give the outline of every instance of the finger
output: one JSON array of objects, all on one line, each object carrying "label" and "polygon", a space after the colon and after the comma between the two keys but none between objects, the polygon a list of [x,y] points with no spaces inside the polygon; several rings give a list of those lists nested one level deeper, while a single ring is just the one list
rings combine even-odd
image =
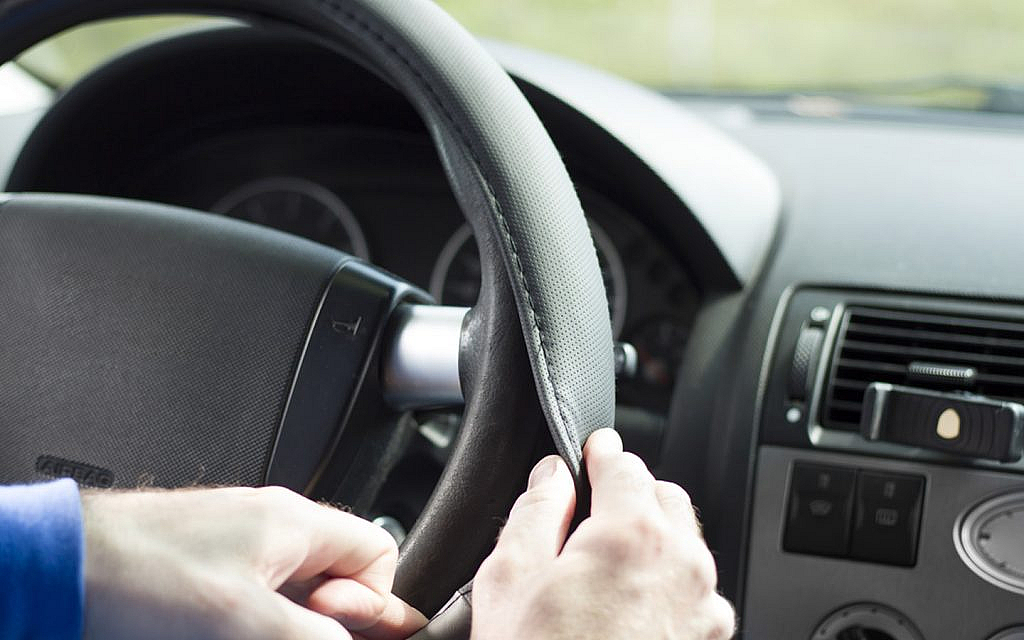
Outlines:
[{"label": "finger", "polygon": [[518,498],[500,535],[495,551],[511,555],[521,562],[535,563],[548,561],[556,557],[564,544],[575,506],[575,491],[571,474],[563,461],[558,456],[553,455],[544,458],[536,465],[530,475],[527,491]]},{"label": "finger", "polygon": [[584,448],[584,457],[592,490],[591,515],[597,515],[601,513],[618,514],[639,509],[646,510],[657,506],[654,489],[654,479],[643,461],[633,453],[623,452],[621,438],[614,430],[605,428],[594,432],[588,439]]},{"label": "finger", "polygon": [[361,630],[371,627],[378,622],[386,610],[388,598],[384,598],[367,586],[349,578],[334,578],[327,580],[311,592],[307,600],[307,606],[314,611],[337,620],[348,630]]},{"label": "finger", "polygon": [[623,451],[623,446],[621,438],[615,430],[610,428],[596,429],[585,442],[583,451],[585,460],[590,461],[601,457],[612,456]]},{"label": "finger", "polygon": [[340,623],[333,619],[296,604],[280,594],[274,594],[279,606],[280,615],[277,626],[279,630],[274,637],[283,640],[351,640],[352,636]]},{"label": "finger", "polygon": [[[303,499],[285,495],[295,533],[305,536],[304,554],[299,557],[295,564],[282,570],[282,575],[274,575],[269,586],[289,592],[287,585],[306,582],[321,574],[329,578],[346,578],[367,588],[361,590],[350,586],[342,595],[340,587],[331,587],[324,592],[323,607],[337,610],[340,617],[352,616],[353,620],[364,625],[371,625],[384,613],[390,594],[397,562],[397,547],[392,537],[382,529],[359,517]],[[339,599],[345,594],[356,598],[343,606]]]},{"label": "finger", "polygon": [[656,481],[655,486],[656,497],[662,510],[675,528],[682,531],[693,532],[702,537],[700,525],[696,517],[696,513],[689,496],[680,486],[674,483],[662,481]]},{"label": "finger", "polygon": [[384,613],[376,624],[369,628],[360,631],[359,636],[367,640],[401,640],[409,637],[426,625],[428,621],[420,612],[396,596],[391,595]]},{"label": "finger", "polygon": [[282,585],[276,591],[299,605],[306,606],[310,596],[318,587],[331,578],[321,574],[308,580],[302,581],[289,582]]},{"label": "finger", "polygon": [[330,577],[351,578],[369,587],[380,596],[382,611],[385,597],[390,594],[397,562],[398,551],[394,539],[383,529],[353,514],[309,502],[310,511],[305,521],[295,522],[296,530],[305,532],[309,537],[308,551],[305,558],[288,578],[288,582],[304,581],[323,573]]}]

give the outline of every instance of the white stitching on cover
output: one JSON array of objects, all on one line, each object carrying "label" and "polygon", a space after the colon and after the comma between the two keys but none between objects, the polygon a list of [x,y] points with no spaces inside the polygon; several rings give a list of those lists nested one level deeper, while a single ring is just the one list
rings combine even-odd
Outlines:
[{"label": "white stitching on cover", "polygon": [[581,447],[575,428],[570,428],[563,403],[553,381],[545,348],[546,339],[526,279],[524,271],[515,242],[500,204],[479,159],[474,146],[457,121],[447,108],[428,80],[402,52],[381,33],[376,30],[352,11],[331,0],[317,0],[320,4],[325,5],[341,15],[381,43],[396,56],[421,83],[426,89],[439,111],[449,122],[467,149],[471,158],[480,172],[488,196],[493,206],[513,259],[517,276],[523,289],[530,316],[529,320],[535,332],[546,383],[550,387],[564,430],[578,451]]}]

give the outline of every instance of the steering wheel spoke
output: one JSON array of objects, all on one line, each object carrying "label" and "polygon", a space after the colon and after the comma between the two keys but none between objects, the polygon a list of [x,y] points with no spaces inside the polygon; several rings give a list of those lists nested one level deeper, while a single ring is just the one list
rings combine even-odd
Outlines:
[{"label": "steering wheel spoke", "polygon": [[[279,485],[309,494],[321,483],[324,472],[329,468],[351,471],[360,445],[369,435],[368,412],[379,413],[381,389],[375,378],[386,328],[404,303],[421,303],[430,300],[427,294],[390,274],[358,260],[350,258],[338,268],[324,292],[314,316],[296,371],[266,472],[265,484]],[[380,422],[395,422],[386,415],[373,415]]]},{"label": "steering wheel spoke", "polygon": [[423,409],[462,405],[464,401],[459,364],[464,328],[470,308],[458,307],[408,304],[397,310],[386,338],[382,368],[383,394],[389,405],[398,410]]}]

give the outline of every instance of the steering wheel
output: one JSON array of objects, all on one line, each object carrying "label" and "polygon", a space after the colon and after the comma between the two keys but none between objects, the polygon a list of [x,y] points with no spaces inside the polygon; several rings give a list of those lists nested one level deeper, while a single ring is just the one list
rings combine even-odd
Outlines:
[{"label": "steering wheel", "polygon": [[76,195],[5,194],[0,202],[0,483],[66,475],[96,486],[280,483],[310,495],[359,503],[382,475],[402,438],[396,411],[465,399],[464,421],[450,461],[427,507],[402,548],[395,592],[430,616],[473,573],[525,477],[540,417],[546,420],[557,449],[580,480],[581,444],[593,430],[612,425],[614,412],[613,348],[605,292],[588,226],[562,161],[538,119],[509,77],[469,34],[427,0],[0,0],[0,59],[6,60],[50,35],[89,20],[152,13],[211,13],[288,28],[355,58],[398,88],[419,111],[439,152],[447,177],[480,247],[483,289],[473,310],[431,307],[429,296],[380,269],[332,249],[246,223],[150,203]]}]

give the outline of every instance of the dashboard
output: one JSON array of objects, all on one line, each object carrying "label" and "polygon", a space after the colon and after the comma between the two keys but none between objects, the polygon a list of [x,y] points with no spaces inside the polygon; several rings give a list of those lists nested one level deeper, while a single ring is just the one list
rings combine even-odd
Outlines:
[{"label": "dashboard", "polygon": [[[672,470],[669,476],[697,488],[704,504],[745,503],[746,509],[718,510],[704,522],[719,549],[737,549],[719,556],[720,570],[742,583],[744,633],[749,638],[1003,639],[1019,637],[1023,623],[1020,590],[1008,587],[1006,577],[1018,570],[1024,534],[988,519],[992,529],[971,525],[1002,497],[1006,515],[1024,487],[1021,461],[993,460],[990,454],[954,449],[968,439],[966,427],[950,440],[939,436],[940,411],[885,424],[922,429],[909,444],[889,435],[876,439],[863,421],[869,386],[876,382],[914,389],[915,396],[938,392],[942,411],[968,395],[1021,401],[1019,389],[987,383],[1012,380],[1023,364],[1003,349],[1009,336],[974,328],[992,322],[1017,328],[1024,299],[1017,239],[1024,196],[1016,177],[1024,144],[1019,116],[853,109],[838,119],[795,117],[782,105],[751,105],[737,118],[735,105],[693,100],[686,103],[756,151],[775,169],[786,195],[782,227],[757,288],[735,301],[705,308],[693,335],[720,336],[716,344],[687,353],[673,406],[665,455],[673,457],[700,446],[714,462],[697,471]],[[975,370],[977,378],[957,380],[916,375],[925,362]],[[811,353],[803,352],[800,339],[821,328]],[[716,427],[702,438],[693,434],[709,419]],[[712,329],[732,317],[732,335]],[[824,472],[835,491],[815,489]],[[996,549],[1016,549],[1012,557]]]},{"label": "dashboard", "polygon": [[[1024,530],[1024,465],[1011,446],[998,451],[968,443],[979,396],[1002,407],[1024,401],[1024,254],[1021,250],[1023,126],[1019,116],[852,109],[829,117],[800,116],[784,104],[690,97],[673,101],[563,61],[492,45],[548,128],[565,159],[591,223],[617,338],[638,348],[638,375],[618,381],[619,426],[660,477],[684,485],[698,507],[719,568],[721,588],[737,605],[745,638],[1007,640],[1024,637]],[[445,304],[472,305],[479,285],[475,248],[428,137],[414,112],[384,82],[335,54],[261,30],[229,29],[166,40],[117,59],[66,93],[49,109],[16,159],[10,190],[71,191],[155,200],[271,226],[353,253],[408,279]],[[385,495],[382,523],[398,531],[409,526],[438,473],[458,415],[437,411],[416,417],[423,437]],[[881,417],[868,429],[880,384],[944,410],[923,421],[927,434],[908,435]]]}]

